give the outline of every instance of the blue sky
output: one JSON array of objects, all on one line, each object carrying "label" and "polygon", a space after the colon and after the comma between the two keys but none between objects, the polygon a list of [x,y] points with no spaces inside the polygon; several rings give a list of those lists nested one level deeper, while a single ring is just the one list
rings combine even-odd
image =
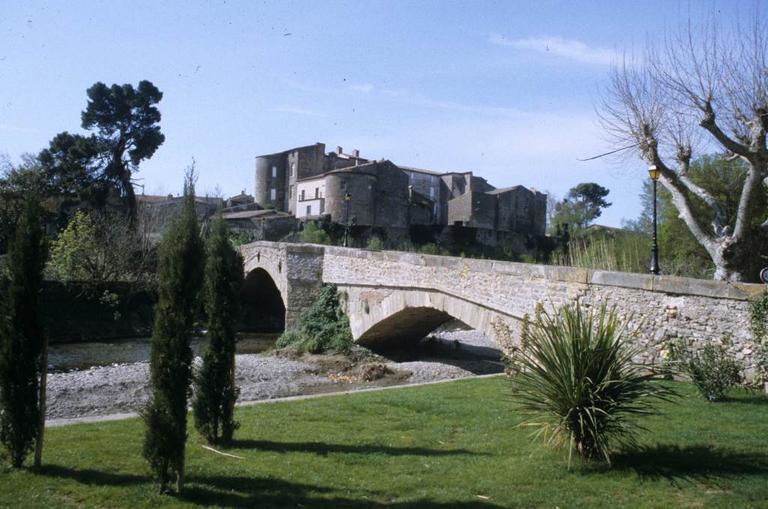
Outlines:
[{"label": "blue sky", "polygon": [[80,114],[86,103],[85,90],[95,82],[135,84],[147,78],[165,93],[160,106],[166,141],[151,160],[142,163],[140,174],[147,193],[179,192],[184,169],[194,158],[199,172],[198,193],[231,195],[253,187],[253,157],[315,142],[361,150],[361,156],[436,170],[472,170],[498,187],[521,184],[561,196],[579,182],[594,181],[609,188],[612,205],[598,222],[613,225],[639,214],[641,181],[646,178],[645,164],[635,157],[584,162],[577,161],[612,149],[596,120],[595,107],[615,55],[636,50],[690,18],[729,17],[754,12],[755,1],[570,1],[428,2],[424,1],[276,2],[18,2],[0,0],[0,151],[17,160],[23,152],[38,152],[60,130],[79,132]]}]

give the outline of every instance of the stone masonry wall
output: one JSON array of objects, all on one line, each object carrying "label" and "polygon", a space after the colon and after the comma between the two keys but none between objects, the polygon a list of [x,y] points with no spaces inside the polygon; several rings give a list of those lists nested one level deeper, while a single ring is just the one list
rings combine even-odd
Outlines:
[{"label": "stone masonry wall", "polygon": [[323,255],[322,247],[310,245],[287,245],[287,272],[286,276],[288,289],[286,304],[286,328],[290,328],[293,324],[298,323],[299,315],[314,302],[318,295],[322,285]]},{"label": "stone masonry wall", "polygon": [[546,308],[579,298],[585,304],[598,305],[603,302],[616,307],[622,317],[629,320],[629,327],[637,330],[637,342],[642,348],[641,362],[654,363],[662,361],[671,340],[681,339],[695,346],[729,337],[731,351],[743,364],[748,375],[754,374],[757,345],[748,328],[748,298],[762,291],[761,285],[733,284],[695,279],[610,272],[485,260],[478,260],[393,252],[374,252],[330,247],[325,249],[323,268],[323,281],[350,286],[400,288],[407,290],[414,288],[433,290],[474,303],[520,320],[526,313],[533,315],[537,302],[542,302]]}]

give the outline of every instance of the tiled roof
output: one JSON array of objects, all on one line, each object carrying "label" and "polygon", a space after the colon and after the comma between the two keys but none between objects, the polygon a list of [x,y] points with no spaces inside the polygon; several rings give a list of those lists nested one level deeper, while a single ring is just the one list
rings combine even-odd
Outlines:
[{"label": "tiled roof", "polygon": [[523,186],[519,185],[515,185],[517,186],[514,186],[503,188],[494,189],[489,191],[486,191],[486,194],[501,194],[507,192],[516,190],[521,189],[528,191],[530,191],[528,189]]},{"label": "tiled roof", "polygon": [[273,209],[263,209],[261,210],[251,210],[235,212],[231,212],[223,213],[222,216],[225,219],[248,219],[256,217],[283,216],[289,216],[289,214],[282,212],[276,211]]}]

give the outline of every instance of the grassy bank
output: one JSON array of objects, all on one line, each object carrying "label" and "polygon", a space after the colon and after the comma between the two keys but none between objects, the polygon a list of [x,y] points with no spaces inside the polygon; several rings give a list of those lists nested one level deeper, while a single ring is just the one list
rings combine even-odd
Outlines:
[{"label": "grassy bank", "polygon": [[513,404],[508,401],[505,379],[492,378],[413,388],[239,408],[237,415],[242,424],[235,446],[225,451],[241,458],[226,457],[203,449],[196,433],[189,436],[187,465],[188,487],[181,499],[156,495],[141,456],[142,424],[136,420],[77,425],[48,430],[43,473],[13,472],[4,468],[0,474],[0,507],[191,507],[195,506],[345,508],[391,507],[395,508],[568,507],[768,507],[768,400],[761,396],[735,392],[731,401],[712,405],[700,399],[691,386],[679,384],[686,397],[664,407],[666,415],[647,419],[642,449],[617,455],[612,471],[575,466],[569,472],[564,454],[540,450],[529,443],[527,430],[514,427],[520,421]]}]

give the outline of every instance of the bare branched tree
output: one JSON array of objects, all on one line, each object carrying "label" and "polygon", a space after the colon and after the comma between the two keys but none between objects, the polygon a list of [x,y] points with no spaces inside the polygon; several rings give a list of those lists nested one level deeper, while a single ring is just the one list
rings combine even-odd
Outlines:
[{"label": "bare branched tree", "polygon": [[[755,280],[756,274],[746,273],[750,256],[755,257],[754,247],[759,238],[768,235],[767,211],[755,211],[755,200],[768,184],[768,150],[765,145],[768,126],[768,36],[765,22],[756,15],[748,29],[738,25],[726,34],[715,21],[696,28],[691,24],[666,38],[661,44],[647,47],[641,59],[626,59],[613,70],[599,109],[602,124],[618,146],[634,148],[645,161],[658,167],[661,172],[660,181],[671,194],[673,203],[682,219],[698,242],[705,248],[715,264],[715,279],[732,281]],[[714,195],[691,179],[688,174],[692,158],[712,150],[724,152],[728,158],[742,160],[747,169],[740,195],[738,211],[734,220],[728,221],[722,207]],[[706,217],[694,215],[692,204],[696,199],[702,201],[712,213]]]}]

